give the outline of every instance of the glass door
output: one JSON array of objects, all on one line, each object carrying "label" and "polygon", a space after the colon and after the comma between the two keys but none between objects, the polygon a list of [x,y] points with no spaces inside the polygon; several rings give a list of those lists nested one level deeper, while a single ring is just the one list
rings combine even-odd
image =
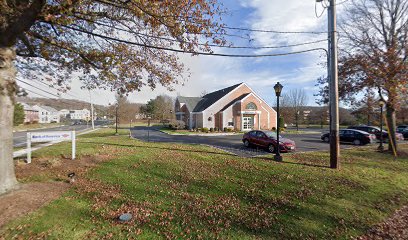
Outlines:
[{"label": "glass door", "polygon": [[253,129],[253,125],[254,121],[253,122],[253,117],[249,117],[247,116],[248,117],[243,117],[243,131],[251,130]]}]

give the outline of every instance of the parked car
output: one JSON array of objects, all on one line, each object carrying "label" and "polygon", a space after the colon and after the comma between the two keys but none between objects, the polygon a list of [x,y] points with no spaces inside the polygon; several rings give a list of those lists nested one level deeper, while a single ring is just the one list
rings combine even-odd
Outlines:
[{"label": "parked car", "polygon": [[[250,147],[252,145],[267,148],[269,152],[274,152],[276,151],[278,146],[277,139],[277,134],[272,131],[254,130],[248,132],[244,134],[242,140],[244,144],[246,147]],[[279,148],[281,152],[287,152],[294,151],[296,148],[295,142],[289,139],[280,137],[279,141]]]},{"label": "parked car", "polygon": [[[373,143],[376,141],[376,136],[373,134],[368,133],[363,131],[351,129],[343,129],[339,130],[339,136],[340,142],[347,143],[351,143],[355,145],[364,145],[368,144]],[[330,140],[329,133],[326,133],[321,136],[321,139],[325,142],[330,142]]]},{"label": "parked car", "polygon": [[402,134],[404,139],[408,139],[408,128],[406,129],[402,132]]},{"label": "parked car", "polygon": [[399,133],[403,133],[404,131],[404,130],[408,129],[408,125],[401,125],[397,126],[397,127],[396,131]]},{"label": "parked car", "polygon": [[[388,135],[387,131],[383,130],[381,134],[381,132],[380,128],[373,126],[360,125],[358,126],[351,126],[347,128],[350,129],[354,129],[359,130],[373,134],[376,136],[377,140],[379,140],[381,139],[381,135],[382,133],[383,140],[386,141],[388,140]],[[402,140],[404,139],[402,134],[398,133],[396,133],[396,139],[398,140]]]}]

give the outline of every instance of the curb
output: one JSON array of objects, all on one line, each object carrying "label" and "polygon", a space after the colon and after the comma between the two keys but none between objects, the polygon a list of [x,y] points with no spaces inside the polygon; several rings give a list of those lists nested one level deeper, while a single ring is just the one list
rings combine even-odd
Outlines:
[{"label": "curb", "polygon": [[184,134],[174,133],[170,133],[160,130],[156,130],[163,133],[164,133],[168,135],[181,136],[226,136],[241,135],[238,133],[217,133],[201,134]]}]

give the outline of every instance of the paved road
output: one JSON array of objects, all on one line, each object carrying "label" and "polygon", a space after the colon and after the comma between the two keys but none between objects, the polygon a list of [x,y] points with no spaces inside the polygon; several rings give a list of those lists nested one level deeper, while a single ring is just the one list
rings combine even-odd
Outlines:
[{"label": "paved road", "polygon": [[[177,135],[170,135],[163,133],[152,127],[149,132],[149,127],[136,127],[132,129],[132,137],[145,141],[160,142],[174,142],[179,143],[202,144],[211,145],[244,157],[268,154],[268,152],[263,149],[249,148],[244,147],[242,141],[242,135],[216,136],[199,136]],[[283,134],[283,137],[290,138],[296,142],[298,152],[312,151],[329,150],[329,144],[325,143],[320,140],[321,133],[314,130],[309,130],[311,133],[299,134]],[[350,147],[352,145],[341,145],[342,148]]]},{"label": "paved road", "polygon": [[[70,126],[65,126],[49,128],[40,129],[34,130],[29,130],[33,132],[50,131],[73,131],[71,130],[79,131],[84,130],[91,127],[92,126],[82,125],[68,125]],[[26,143],[27,135],[27,131],[23,131],[21,132],[17,132],[13,133],[13,146],[15,147],[24,146]]]}]

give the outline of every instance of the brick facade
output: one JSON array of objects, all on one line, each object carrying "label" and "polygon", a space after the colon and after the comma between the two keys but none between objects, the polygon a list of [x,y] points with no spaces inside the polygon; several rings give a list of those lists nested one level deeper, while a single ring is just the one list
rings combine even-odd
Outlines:
[{"label": "brick facade", "polygon": [[176,119],[183,120],[189,128],[201,128],[205,127],[210,128],[217,128],[221,129],[226,128],[231,128],[240,131],[246,131],[252,129],[270,129],[276,126],[276,111],[273,109],[244,83],[242,83],[202,111],[193,113],[193,118],[191,124],[189,121],[190,109],[187,109],[186,104],[180,103],[177,99],[175,108],[176,110],[176,114],[185,116],[182,118],[180,117]]}]

